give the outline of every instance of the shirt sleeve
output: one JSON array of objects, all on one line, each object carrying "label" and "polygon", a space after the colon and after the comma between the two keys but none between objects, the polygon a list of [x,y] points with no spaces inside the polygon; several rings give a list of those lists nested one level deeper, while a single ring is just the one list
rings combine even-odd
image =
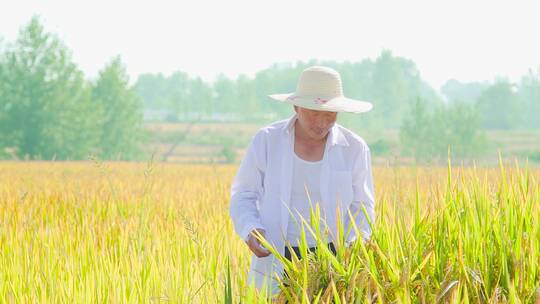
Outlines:
[{"label": "shirt sleeve", "polygon": [[[345,229],[351,229],[346,240],[348,242],[354,241],[358,238],[356,228],[361,234],[361,236],[364,241],[370,238],[372,231],[370,223],[373,224],[375,220],[375,194],[372,175],[371,164],[371,157],[369,148],[365,145],[365,149],[359,153],[354,165],[353,175],[353,200],[348,209],[354,221],[354,226],[349,224],[351,223],[349,213],[345,214]],[[370,219],[366,218],[366,214]]]},{"label": "shirt sleeve", "polygon": [[233,222],[236,233],[246,242],[251,231],[258,228],[265,229],[261,222],[257,201],[260,201],[263,190],[263,185],[266,163],[266,149],[264,133],[260,130],[252,139],[242,160],[236,175],[231,186],[231,193],[229,213]]}]

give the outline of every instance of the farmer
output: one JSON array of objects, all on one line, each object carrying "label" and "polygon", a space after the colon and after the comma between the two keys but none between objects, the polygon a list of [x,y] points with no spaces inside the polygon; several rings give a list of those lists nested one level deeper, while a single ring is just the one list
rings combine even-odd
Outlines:
[{"label": "farmer", "polygon": [[[274,275],[283,273],[283,265],[255,236],[257,232],[283,256],[291,260],[290,246],[301,259],[298,248],[303,217],[309,224],[311,208],[318,204],[321,211],[320,227],[326,231],[329,238],[328,247],[335,253],[338,209],[346,232],[350,229],[346,239],[348,246],[359,237],[352,226],[348,212],[352,215],[364,242],[371,236],[371,228],[362,209],[363,205],[372,223],[375,217],[374,208],[375,203],[371,167],[370,151],[364,140],[353,132],[336,123],[338,112],[362,113],[371,110],[372,103],[350,99],[343,96],[341,77],[337,71],[324,66],[314,66],[304,70],[299,79],[295,93],[268,95],[273,99],[293,106],[295,114],[288,119],[275,122],[259,130],[251,140],[231,187],[230,215],[236,231],[253,253],[248,278],[249,283],[254,282],[258,291],[265,285],[273,295],[279,291],[279,284]],[[312,251],[317,247],[310,230],[305,229],[307,243]]]}]

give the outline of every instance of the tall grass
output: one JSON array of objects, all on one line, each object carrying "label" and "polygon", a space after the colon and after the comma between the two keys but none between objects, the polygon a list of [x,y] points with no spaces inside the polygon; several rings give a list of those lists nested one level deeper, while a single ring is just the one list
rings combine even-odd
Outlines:
[{"label": "tall grass", "polygon": [[[251,254],[246,245],[234,232],[228,213],[230,183],[236,171],[236,166],[191,166],[156,163],[144,164],[94,162],[84,163],[0,163],[0,302],[33,303],[65,302],[178,303],[263,303],[272,301],[245,284]],[[357,242],[347,248],[340,242],[335,258],[328,250],[321,249],[308,257],[287,265],[290,280],[273,302],[336,303],[509,302],[535,303],[540,282],[539,171],[510,165],[498,168],[406,168],[374,167],[377,205],[373,234],[369,243]],[[318,241],[323,244],[324,229],[315,227],[314,233],[319,235]]]},{"label": "tall grass", "polygon": [[[304,218],[308,232],[316,237],[319,250],[314,253],[308,253],[305,238],[301,240],[301,250],[306,259],[289,261],[280,257],[290,278],[282,278],[281,292],[273,301],[279,303],[436,303],[440,302],[453,303],[471,302],[476,303],[540,303],[540,194],[538,182],[528,169],[522,170],[518,167],[508,173],[501,164],[498,179],[494,179],[486,171],[482,177],[477,170],[460,170],[458,176],[453,176],[452,168],[448,166],[446,186],[433,188],[431,194],[424,196],[419,188],[432,186],[416,182],[415,194],[408,197],[406,203],[382,199],[371,239],[367,242],[357,241],[350,247],[344,247],[343,224],[339,222],[340,234],[336,256],[325,246],[327,239],[314,219],[319,217],[319,209],[312,210],[311,218],[312,230]],[[273,254],[280,255],[272,247]],[[263,240],[266,246],[272,246]]]}]

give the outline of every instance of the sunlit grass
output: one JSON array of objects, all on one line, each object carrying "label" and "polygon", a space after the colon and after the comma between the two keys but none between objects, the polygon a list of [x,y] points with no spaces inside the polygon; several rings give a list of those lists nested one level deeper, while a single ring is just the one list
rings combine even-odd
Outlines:
[{"label": "sunlit grass", "polygon": [[[10,302],[171,302],[175,303],[266,302],[266,298],[247,288],[245,280],[250,260],[248,248],[234,232],[228,213],[229,188],[237,166],[193,166],[166,164],[94,163],[0,163],[0,299]],[[275,301],[334,302],[420,302],[512,302],[535,303],[540,283],[540,211],[539,170],[518,169],[511,163],[501,168],[427,168],[374,167],[377,198],[377,217],[369,243],[356,242],[350,249],[338,244],[336,258],[328,251],[321,250],[294,264],[288,265],[291,281]]]},{"label": "sunlit grass", "polygon": [[[389,302],[408,303],[463,302],[484,303],[515,302],[540,303],[540,194],[538,180],[528,171],[513,170],[509,174],[502,165],[497,179],[488,171],[481,175],[477,170],[459,170],[457,176],[453,176],[452,168],[448,167],[446,184],[434,189],[429,195],[420,189],[434,186],[417,182],[415,194],[400,203],[382,200],[372,238],[365,243],[359,241],[349,248],[345,248],[343,238],[338,242],[336,257],[324,246],[325,240],[317,226],[317,221],[311,222],[317,228],[309,231],[318,238],[318,248],[324,249],[314,253],[307,253],[304,238],[301,249],[309,259],[292,263],[281,257],[289,275],[288,286],[281,284],[281,291],[275,302],[282,303],[287,302],[340,303],[365,302],[385,303]],[[319,210],[314,210],[316,219]]]}]

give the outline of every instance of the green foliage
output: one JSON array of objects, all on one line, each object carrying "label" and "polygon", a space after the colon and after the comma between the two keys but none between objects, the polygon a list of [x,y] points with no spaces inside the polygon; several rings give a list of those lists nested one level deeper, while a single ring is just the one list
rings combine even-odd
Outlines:
[{"label": "green foliage", "polygon": [[438,147],[431,142],[432,140],[436,138],[437,131],[432,127],[436,125],[433,121],[433,117],[429,114],[426,101],[422,99],[417,99],[412,105],[408,116],[404,121],[400,131],[400,139],[402,146],[402,150],[407,154],[412,154],[417,160],[429,158],[437,154]]},{"label": "green foliage", "polygon": [[522,125],[521,124],[521,116],[523,108],[517,95],[514,91],[513,85],[505,80],[500,80],[488,88],[479,96],[476,106],[478,111],[481,115],[482,119],[482,127],[489,129],[508,129]]},{"label": "green foliage", "polygon": [[226,164],[227,163],[234,163],[234,162],[236,159],[236,153],[231,145],[232,144],[225,144],[223,147],[223,149],[221,151],[222,156],[224,156]]},{"label": "green foliage", "polygon": [[375,143],[370,144],[370,148],[371,152],[375,155],[385,155],[389,154],[391,146],[390,142],[384,139],[380,139],[374,142]]},{"label": "green foliage", "polygon": [[200,113],[213,113],[218,111],[227,110],[219,104],[215,103],[214,94],[209,85],[202,81],[200,78],[192,79],[184,72],[176,72],[166,78],[161,74],[142,74],[138,79],[135,85],[135,91],[141,98],[145,107],[149,109],[156,109],[165,110],[169,112],[168,116],[170,120],[176,119],[177,116],[184,120],[189,120],[192,115]]},{"label": "green foliage", "polygon": [[418,161],[422,161],[429,160],[436,157],[444,158],[450,148],[452,156],[460,158],[464,158],[476,156],[482,153],[486,143],[485,135],[480,128],[480,118],[473,106],[463,103],[455,103],[448,106],[440,106],[430,110],[426,101],[418,99],[412,105],[410,110],[409,117],[405,119],[400,131],[400,139],[402,146],[402,151],[406,154],[410,154]]},{"label": "green foliage", "polygon": [[456,102],[475,103],[484,90],[485,90],[490,86],[489,83],[472,82],[466,83],[462,83],[454,79],[449,79],[441,88],[441,92],[444,96],[449,102]]},{"label": "green foliage", "polygon": [[534,73],[531,69],[528,74],[522,78],[520,85],[519,92],[520,101],[522,102],[524,110],[523,113],[523,123],[524,127],[533,128],[540,128],[540,82],[540,65]]},{"label": "green foliage", "polygon": [[374,106],[373,112],[383,120],[391,127],[399,127],[402,118],[405,112],[408,103],[417,96],[423,96],[431,100],[435,100],[435,94],[428,96],[421,94],[422,86],[422,82],[419,76],[419,73],[412,61],[400,58],[393,57],[389,50],[384,50],[376,60],[374,66],[372,84],[374,90],[374,94],[373,98]]},{"label": "green foliage", "polygon": [[495,129],[540,128],[540,121],[537,116],[540,111],[540,67],[535,71],[531,70],[523,77],[519,83],[513,84],[503,78],[496,79],[494,83],[481,82],[476,82],[462,83],[453,79],[446,82],[441,88],[441,92],[449,103],[459,102],[471,104],[476,104],[477,110],[481,117],[481,126],[486,129]]},{"label": "green foliage", "polygon": [[91,101],[89,88],[86,84],[82,73],[71,60],[70,53],[57,37],[45,32],[36,16],[21,31],[15,44],[7,48],[0,65],[0,131],[1,137],[0,144],[5,147],[15,147],[18,157],[34,159],[52,159],[85,158],[87,154],[93,152],[101,132],[93,126],[96,120],[96,105]]},{"label": "green foliage", "polygon": [[140,154],[139,145],[142,128],[142,115],[141,111],[142,105],[140,99],[128,84],[128,77],[124,67],[119,57],[114,59],[100,72],[99,77],[92,89],[92,98],[99,105],[101,110],[99,124],[102,130],[99,146],[100,148],[101,157],[107,159],[136,159]]},{"label": "green foliage", "polygon": [[437,120],[442,122],[444,127],[443,136],[439,139],[444,141],[445,146],[444,151],[441,155],[446,155],[448,146],[450,147],[452,156],[463,158],[477,156],[482,153],[487,142],[485,134],[480,127],[480,116],[472,105],[461,103],[455,103],[450,106],[440,108],[438,114]]},{"label": "green foliage", "polygon": [[528,158],[533,161],[535,162],[539,162],[540,164],[540,150],[536,150],[538,151],[531,152],[529,153]]},{"label": "green foliage", "polygon": [[224,296],[223,303],[230,304],[234,303],[233,302],[232,287],[232,283],[230,267],[230,260],[231,259],[227,258],[227,269],[224,287]]},{"label": "green foliage", "polygon": [[144,135],[141,131],[142,116],[140,99],[129,86],[127,76],[119,58],[114,59],[100,74],[99,80],[93,86],[86,82],[83,74],[72,61],[70,53],[57,37],[45,31],[37,16],[19,31],[18,39],[0,55],[0,148],[13,150],[16,158],[41,159],[86,159],[91,155],[109,159],[114,158],[131,159],[139,155],[138,145]]}]

